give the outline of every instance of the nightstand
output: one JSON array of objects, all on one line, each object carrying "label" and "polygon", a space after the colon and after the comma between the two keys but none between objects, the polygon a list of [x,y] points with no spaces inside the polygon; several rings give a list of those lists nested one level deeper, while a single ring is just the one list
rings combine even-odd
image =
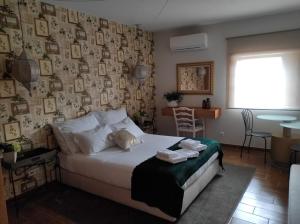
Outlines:
[{"label": "nightstand", "polygon": [[[29,169],[34,166],[40,166],[42,167],[44,172],[44,176],[46,184],[48,183],[48,179],[46,167],[48,163],[54,162],[55,176],[57,181],[58,180],[58,178],[61,183],[61,173],[59,164],[59,160],[57,156],[57,151],[55,150],[51,150],[44,148],[38,148],[24,153],[22,156],[17,159],[16,163],[8,163],[2,160],[2,164],[3,168],[7,169],[9,174],[9,180],[11,185],[12,183],[13,193],[13,198],[16,210],[17,215],[18,213],[18,208],[16,191],[15,182],[19,179],[14,179],[13,173],[20,170],[25,173]],[[57,171],[58,169],[58,173],[57,175]]]}]

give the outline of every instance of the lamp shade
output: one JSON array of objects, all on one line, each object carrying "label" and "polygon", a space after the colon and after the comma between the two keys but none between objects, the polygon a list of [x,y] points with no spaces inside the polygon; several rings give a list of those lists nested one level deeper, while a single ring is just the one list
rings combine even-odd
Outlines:
[{"label": "lamp shade", "polygon": [[134,72],[134,77],[139,80],[143,80],[142,81],[148,76],[148,69],[145,65],[139,64],[138,63],[135,67]]}]

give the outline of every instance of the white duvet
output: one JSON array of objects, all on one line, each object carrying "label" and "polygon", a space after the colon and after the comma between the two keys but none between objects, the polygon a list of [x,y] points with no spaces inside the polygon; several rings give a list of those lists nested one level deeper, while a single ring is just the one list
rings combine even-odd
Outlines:
[{"label": "white duvet", "polygon": [[[158,150],[165,149],[173,145],[182,139],[182,137],[176,137],[157,135],[146,134],[142,136],[143,143],[133,146],[130,151],[124,151],[117,147],[108,148],[94,155],[86,155],[77,153],[75,154],[67,155],[60,153],[60,163],[61,167],[71,172],[91,178],[116,186],[128,189],[131,189],[131,179],[132,173],[135,167],[144,161],[154,156]],[[185,188],[195,181],[217,157],[217,153],[215,153],[206,164],[201,167],[195,174],[190,177],[183,187]]]}]

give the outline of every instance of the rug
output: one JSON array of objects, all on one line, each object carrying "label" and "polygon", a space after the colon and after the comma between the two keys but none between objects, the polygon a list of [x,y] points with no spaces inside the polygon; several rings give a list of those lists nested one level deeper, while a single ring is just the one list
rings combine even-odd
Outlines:
[{"label": "rug", "polygon": [[[34,199],[36,205],[44,207],[67,218],[75,223],[89,224],[90,223],[113,224],[162,224],[171,223],[145,213],[111,201],[62,184],[52,184],[44,193]],[[255,168],[237,166],[233,165],[225,164],[225,171],[220,175],[215,176],[211,182],[198,196],[183,215],[175,224],[223,224],[228,222],[245,191],[255,171]]]}]

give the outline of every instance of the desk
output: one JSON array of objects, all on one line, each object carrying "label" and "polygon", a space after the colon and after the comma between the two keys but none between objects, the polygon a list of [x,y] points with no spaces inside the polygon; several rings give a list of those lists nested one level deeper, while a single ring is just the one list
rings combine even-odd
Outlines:
[{"label": "desk", "polygon": [[[204,109],[201,107],[186,107],[195,109],[194,113],[196,118],[203,118],[216,119],[220,117],[221,115],[221,108],[215,107],[213,107],[209,109]],[[172,116],[173,118],[173,107],[164,107],[166,108],[162,108],[162,115],[165,116]]]},{"label": "desk", "polygon": [[[293,116],[285,115],[273,115],[266,114],[262,115],[258,115],[257,118],[259,119],[271,121],[283,122],[286,123],[297,120],[297,117]],[[283,126],[281,125],[283,128],[283,137],[290,137],[291,135],[291,129]]]}]

